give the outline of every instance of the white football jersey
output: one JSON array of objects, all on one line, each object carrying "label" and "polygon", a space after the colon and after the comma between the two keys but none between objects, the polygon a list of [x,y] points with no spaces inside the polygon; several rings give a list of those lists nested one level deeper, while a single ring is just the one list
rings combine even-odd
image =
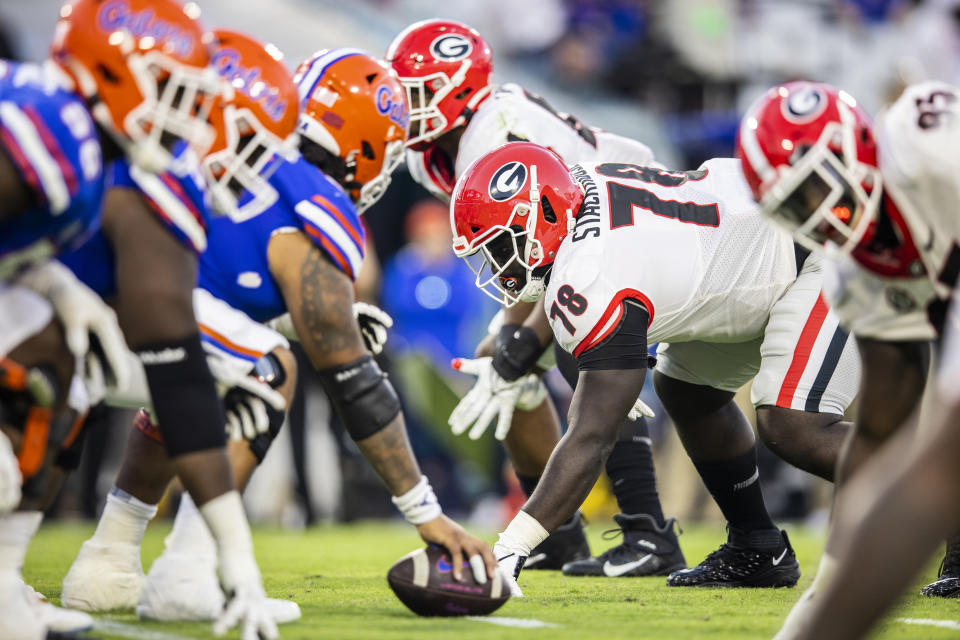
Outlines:
[{"label": "white football jersey", "polygon": [[763,218],[735,159],[715,159],[705,162],[697,171],[677,172],[611,162],[575,166],[572,173],[585,190],[585,205],[574,229],[561,244],[544,298],[544,305],[556,337],[563,348],[576,356],[603,341],[619,324],[623,299],[632,298],[642,302],[650,315],[648,342],[744,342],[762,336],[772,306],[795,280],[798,272],[792,239]]},{"label": "white football jersey", "polygon": [[940,82],[927,82],[908,87],[896,102],[878,117],[875,129],[879,152],[878,160],[885,194],[902,216],[920,256],[920,263],[902,278],[877,277],[848,259],[837,260],[824,292],[836,313],[858,335],[884,340],[924,340],[934,337],[960,269],[960,89]]},{"label": "white football jersey", "polygon": [[602,160],[626,162],[643,165],[656,165],[652,151],[644,144],[603,130],[587,126],[571,115],[554,110],[544,99],[514,84],[507,84],[498,88],[481,104],[466,126],[452,167],[444,154],[435,148],[425,153],[407,149],[406,162],[411,176],[438,198],[448,202],[458,177],[478,158],[510,141],[524,140],[549,148],[558,154],[568,166]]}]

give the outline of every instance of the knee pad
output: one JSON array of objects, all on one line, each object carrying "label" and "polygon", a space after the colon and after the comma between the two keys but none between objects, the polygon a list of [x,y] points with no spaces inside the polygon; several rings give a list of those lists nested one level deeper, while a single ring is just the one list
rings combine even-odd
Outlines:
[{"label": "knee pad", "polygon": [[350,363],[327,369],[318,372],[322,384],[331,402],[344,424],[346,430],[354,441],[360,441],[373,435],[388,425],[401,412],[400,401],[387,377],[370,354],[363,357]]}]

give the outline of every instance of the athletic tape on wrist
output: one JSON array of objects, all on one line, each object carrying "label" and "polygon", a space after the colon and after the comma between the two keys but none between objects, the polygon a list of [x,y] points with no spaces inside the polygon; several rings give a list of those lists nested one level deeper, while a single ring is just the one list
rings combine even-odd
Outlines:
[{"label": "athletic tape on wrist", "polygon": [[411,525],[419,525],[428,522],[440,516],[442,511],[436,496],[426,476],[422,475],[419,482],[411,489],[401,496],[390,498]]}]

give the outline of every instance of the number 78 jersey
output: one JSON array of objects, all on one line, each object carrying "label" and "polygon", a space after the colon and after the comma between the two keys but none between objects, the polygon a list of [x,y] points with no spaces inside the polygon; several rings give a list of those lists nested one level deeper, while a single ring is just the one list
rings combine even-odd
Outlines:
[{"label": "number 78 jersey", "polygon": [[762,336],[772,306],[796,278],[797,267],[793,241],[763,218],[742,175],[738,160],[713,158],[694,171],[679,172],[615,162],[575,165],[571,172],[586,194],[574,229],[560,245],[543,302],[555,335],[563,348],[577,356],[600,343],[618,327],[625,298],[640,301],[647,309],[649,317],[647,341],[652,342],[743,342]]}]

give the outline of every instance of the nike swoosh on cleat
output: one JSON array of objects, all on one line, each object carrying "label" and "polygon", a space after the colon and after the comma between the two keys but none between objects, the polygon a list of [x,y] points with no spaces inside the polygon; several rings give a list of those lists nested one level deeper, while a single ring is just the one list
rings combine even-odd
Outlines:
[{"label": "nike swoosh on cleat", "polygon": [[611,577],[619,577],[643,565],[652,558],[652,554],[648,554],[639,560],[617,565],[611,563],[609,560],[604,563],[602,570],[604,575]]},{"label": "nike swoosh on cleat", "polygon": [[544,553],[540,553],[530,557],[526,559],[525,566],[528,568],[546,559],[547,555]]},{"label": "nike swoosh on cleat", "polygon": [[785,556],[786,552],[787,552],[787,548],[785,547],[779,557],[773,559],[772,562],[773,566],[778,566]]}]

